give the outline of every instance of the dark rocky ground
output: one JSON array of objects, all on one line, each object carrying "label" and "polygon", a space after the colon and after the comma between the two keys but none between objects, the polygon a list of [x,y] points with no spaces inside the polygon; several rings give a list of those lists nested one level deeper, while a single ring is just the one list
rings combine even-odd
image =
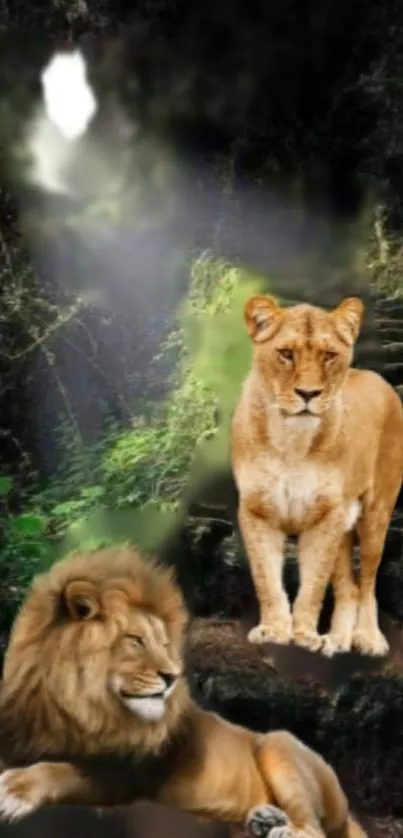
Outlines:
[{"label": "dark rocky ground", "polygon": [[[191,503],[185,527],[167,548],[167,554],[180,555],[178,571],[194,615],[188,645],[188,670],[195,697],[205,706],[216,710],[229,719],[259,730],[286,727],[323,753],[334,765],[351,800],[371,838],[400,838],[403,834],[403,594],[403,494],[399,499],[390,530],[379,575],[378,594],[382,625],[391,645],[387,660],[375,661],[356,655],[342,655],[331,661],[300,649],[251,647],[246,640],[246,631],[256,616],[256,602],[248,568],[233,526],[236,498],[229,476],[225,475]],[[102,837],[112,834],[117,838],[229,838],[229,829],[218,824],[202,824],[193,817],[147,805],[140,805],[102,818],[86,810],[47,810],[18,825],[0,827],[0,838],[66,838],[72,834]],[[375,317],[382,346],[379,361],[382,374],[403,396],[403,301],[373,295]],[[291,596],[296,590],[297,576],[293,545],[290,545],[290,560],[286,575],[286,584]],[[323,627],[327,622],[330,600],[324,610]],[[240,838],[239,832],[232,830],[232,838]]]},{"label": "dark rocky ground", "polygon": [[[214,822],[202,822],[189,814],[178,812],[173,812],[162,807],[148,804],[139,804],[128,808],[123,812],[107,815],[99,816],[85,809],[61,808],[57,810],[49,809],[23,822],[9,826],[0,826],[0,838],[72,838],[118,838],[246,838],[245,830],[234,827],[230,827]],[[365,825],[369,838],[403,838],[403,819],[385,817],[383,818],[366,818]]]}]

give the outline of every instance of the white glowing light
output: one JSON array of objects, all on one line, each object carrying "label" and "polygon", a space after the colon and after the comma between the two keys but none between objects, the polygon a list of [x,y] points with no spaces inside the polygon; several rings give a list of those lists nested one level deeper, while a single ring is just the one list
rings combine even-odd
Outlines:
[{"label": "white glowing light", "polygon": [[65,172],[70,162],[73,146],[63,137],[50,120],[43,118],[42,114],[38,114],[33,123],[31,132],[28,138],[28,148],[31,153],[33,166],[31,173],[33,180],[49,191],[57,193],[68,193],[68,189],[65,180]]},{"label": "white glowing light", "polygon": [[48,117],[64,136],[67,140],[75,140],[85,133],[97,110],[97,102],[87,79],[86,65],[80,51],[68,54],[58,53],[51,60],[41,75],[45,106]]}]

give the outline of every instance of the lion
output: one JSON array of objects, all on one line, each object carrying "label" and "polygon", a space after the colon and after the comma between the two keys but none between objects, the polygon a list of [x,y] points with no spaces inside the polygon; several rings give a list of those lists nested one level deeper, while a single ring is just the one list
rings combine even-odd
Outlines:
[{"label": "lion", "polygon": [[[260,606],[260,623],[252,628],[248,636],[251,643],[294,643],[328,655],[353,649],[367,655],[384,656],[389,645],[379,629],[375,585],[388,528],[402,482],[403,464],[403,408],[397,393],[381,376],[371,371],[351,368],[354,346],[360,330],[365,307],[359,298],[346,298],[331,312],[305,303],[285,308],[269,297],[257,296],[245,302],[244,316],[253,347],[253,361],[233,416],[231,448],[233,473],[239,494],[238,520]],[[285,537],[289,535],[299,536],[300,586],[292,611],[282,581]],[[329,633],[321,636],[318,632],[318,622],[326,588],[331,581],[335,602]],[[360,577],[357,585],[353,570],[353,547],[357,536],[360,552]]]},{"label": "lion", "polygon": [[348,803],[335,773],[323,758],[285,730],[261,734],[230,723],[211,712],[204,711],[192,700],[184,670],[183,653],[188,615],[172,570],[142,556],[126,546],[65,558],[35,580],[16,619],[6,654],[0,700],[1,756],[5,770],[0,776],[0,815],[9,820],[22,818],[47,804],[79,804],[102,808],[148,799],[204,817],[247,826],[252,834],[282,838],[304,835],[362,838],[365,834],[349,812]]}]

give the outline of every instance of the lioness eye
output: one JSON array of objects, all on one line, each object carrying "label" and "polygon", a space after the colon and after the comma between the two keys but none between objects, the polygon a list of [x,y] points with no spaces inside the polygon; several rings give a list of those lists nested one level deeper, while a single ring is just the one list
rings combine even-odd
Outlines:
[{"label": "lioness eye", "polygon": [[138,646],[143,646],[144,642],[142,636],[130,634],[126,636],[130,639],[133,645]]},{"label": "lioness eye", "polygon": [[278,350],[280,357],[284,359],[284,360],[291,361],[293,360],[293,352],[291,349],[283,348],[285,349],[280,349]]},{"label": "lioness eye", "polygon": [[329,362],[333,360],[337,357],[337,353],[336,352],[328,351],[324,353],[324,360],[327,362]]}]

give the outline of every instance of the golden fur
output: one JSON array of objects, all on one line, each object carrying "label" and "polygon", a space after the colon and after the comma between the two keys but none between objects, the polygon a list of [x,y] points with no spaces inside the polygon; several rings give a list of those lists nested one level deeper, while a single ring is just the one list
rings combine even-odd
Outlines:
[{"label": "golden fur", "polygon": [[[363,834],[349,815],[347,802],[334,772],[323,759],[286,731],[258,734],[228,723],[214,714],[202,711],[191,699],[182,669],[182,647],[187,614],[171,573],[124,547],[66,559],[36,581],[16,620],[6,656],[0,703],[1,755],[6,769],[0,777],[0,813],[7,819],[19,818],[48,803],[80,803],[103,807],[148,798],[204,816],[242,824],[247,818],[252,831],[257,820],[266,822],[268,835],[273,827],[280,829],[277,838],[309,831],[317,835],[359,836]],[[160,692],[164,686],[162,673],[174,679],[163,698],[150,698],[150,693]]]},{"label": "golden fur", "polygon": [[[133,685],[137,694],[161,690],[161,681],[155,670],[177,675],[180,670],[180,654],[184,627],[187,617],[180,593],[172,583],[172,571],[146,562],[131,550],[110,548],[95,554],[71,557],[54,565],[50,572],[37,578],[15,623],[5,657],[0,712],[9,704],[14,720],[21,713],[21,744],[28,759],[27,745],[31,742],[35,751],[65,753],[90,754],[99,750],[100,736],[104,747],[113,752],[121,748],[123,727],[132,714],[106,685],[116,678],[122,679],[121,689],[131,694]],[[167,704],[164,720],[159,726],[141,727],[132,724],[126,731],[127,745],[133,748],[141,747],[147,752],[157,752],[168,733],[179,723],[187,696],[185,686],[181,684]],[[132,637],[138,634],[147,634],[147,655],[137,648]],[[18,753],[13,743],[13,754],[20,761]],[[157,621],[161,623],[158,636],[156,632]],[[167,648],[162,644],[167,640],[171,642]],[[23,736],[24,725],[30,726]]]},{"label": "golden fur", "polygon": [[[383,655],[389,646],[379,629],[375,591],[376,577],[392,512],[401,485],[403,468],[403,410],[399,397],[388,383],[371,371],[350,368],[364,310],[359,298],[347,298],[331,313],[307,304],[282,308],[272,298],[254,297],[245,304],[245,322],[253,344],[253,362],[232,421],[232,466],[239,493],[239,521],[260,605],[260,624],[250,631],[250,642],[296,643],[331,655],[337,651],[348,651],[353,647],[365,654]],[[282,582],[285,537],[291,534],[299,536],[300,587],[292,612]],[[326,588],[331,580],[336,601],[329,635],[318,635],[318,620]],[[353,575],[352,557],[355,534],[360,544],[360,578],[358,587]]]}]

